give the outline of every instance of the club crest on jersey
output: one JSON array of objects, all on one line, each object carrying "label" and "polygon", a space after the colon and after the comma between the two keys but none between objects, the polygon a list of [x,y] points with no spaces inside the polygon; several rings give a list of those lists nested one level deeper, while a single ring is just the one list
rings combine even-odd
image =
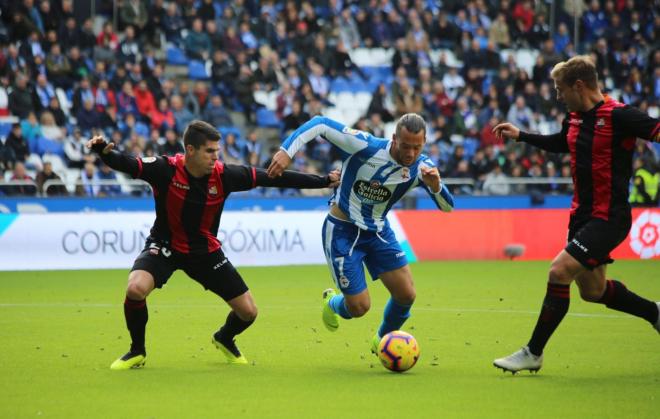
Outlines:
[{"label": "club crest on jersey", "polygon": [[382,186],[381,182],[374,180],[369,182],[362,180],[357,180],[353,186],[353,191],[361,202],[367,204],[378,204],[388,201],[392,194],[390,190]]},{"label": "club crest on jersey", "polygon": [[217,192],[217,188],[214,184],[213,186],[209,187],[208,192],[211,195],[217,195],[218,191]]},{"label": "club crest on jersey", "polygon": [[596,123],[596,127],[604,127],[605,125],[605,119],[603,118],[599,118]]},{"label": "club crest on jersey", "polygon": [[402,175],[401,173],[402,179],[404,179],[405,180],[410,178],[410,169],[407,167],[403,167],[402,170]]}]

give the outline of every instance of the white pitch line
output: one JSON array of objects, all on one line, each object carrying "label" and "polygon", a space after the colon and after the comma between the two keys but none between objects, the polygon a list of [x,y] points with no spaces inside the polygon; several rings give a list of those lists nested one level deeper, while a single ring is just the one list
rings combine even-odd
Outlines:
[{"label": "white pitch line", "polygon": [[[70,303],[56,302],[54,303],[0,303],[0,308],[11,308],[15,307],[36,308],[115,308],[121,307],[121,304],[94,303]],[[442,308],[414,307],[414,311],[438,312],[451,313],[472,313],[495,314],[513,314],[538,315],[539,311],[525,310],[485,309],[463,308]],[[224,305],[220,303],[218,304],[155,304],[148,306],[152,309],[165,308],[214,308],[223,307]],[[614,314],[580,313],[572,313],[570,312],[566,314],[573,317],[592,318],[629,318],[629,316],[618,315]],[[312,306],[288,306],[259,306],[263,309],[270,310],[312,309]]]}]

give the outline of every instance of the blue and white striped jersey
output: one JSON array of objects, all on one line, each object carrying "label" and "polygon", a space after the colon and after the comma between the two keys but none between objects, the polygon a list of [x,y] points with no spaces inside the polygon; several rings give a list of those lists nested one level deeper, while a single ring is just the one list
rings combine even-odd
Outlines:
[{"label": "blue and white striped jersey", "polygon": [[411,166],[402,166],[395,161],[390,154],[391,141],[373,136],[368,133],[356,130],[328,118],[317,116],[301,126],[284,141],[281,148],[292,158],[306,143],[320,135],[340,150],[343,162],[341,173],[341,185],[332,199],[354,224],[363,229],[380,232],[387,224],[386,215],[393,205],[405,195],[412,188],[420,186],[426,190],[441,210],[448,212],[453,209],[453,197],[443,183],[438,193],[434,193],[422,182],[420,166],[435,167],[434,163],[423,153]]}]

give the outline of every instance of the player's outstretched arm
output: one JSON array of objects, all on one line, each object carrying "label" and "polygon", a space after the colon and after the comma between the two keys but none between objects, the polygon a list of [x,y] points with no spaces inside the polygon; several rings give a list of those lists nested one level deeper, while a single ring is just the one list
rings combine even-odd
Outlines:
[{"label": "player's outstretched arm", "polygon": [[298,189],[317,189],[322,188],[335,187],[339,185],[340,176],[340,172],[336,170],[331,171],[328,175],[324,176],[313,175],[295,171],[283,171],[280,176],[274,178],[269,176],[265,170],[261,169],[256,169],[256,186],[293,188]]},{"label": "player's outstretched arm", "polygon": [[566,136],[568,129],[568,125],[565,120],[561,132],[550,135],[533,134],[522,131],[517,127],[509,122],[501,123],[495,126],[492,131],[498,139],[511,139],[528,143],[542,149],[547,151],[560,153],[569,151]]},{"label": "player's outstretched arm", "polygon": [[139,162],[134,157],[122,154],[114,150],[114,143],[108,143],[102,135],[95,136],[86,143],[86,147],[97,153],[104,163],[111,168],[128,174],[134,177],[136,177],[139,172]]},{"label": "player's outstretched arm", "polygon": [[439,209],[445,212],[449,212],[453,210],[454,206],[454,201],[453,197],[447,188],[442,183],[438,169],[434,167],[421,166],[420,169],[422,184],[436,204]]}]

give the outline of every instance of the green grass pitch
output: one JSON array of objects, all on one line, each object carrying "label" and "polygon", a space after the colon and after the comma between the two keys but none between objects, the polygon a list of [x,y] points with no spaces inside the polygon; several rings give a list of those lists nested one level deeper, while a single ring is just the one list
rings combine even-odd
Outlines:
[{"label": "green grass pitch", "polygon": [[[660,407],[660,335],[645,321],[581,301],[574,285],[570,311],[546,350],[544,368],[538,373],[505,374],[491,366],[494,358],[511,353],[527,342],[544,296],[548,262],[500,262],[429,262],[412,264],[418,295],[412,317],[403,328],[416,336],[421,348],[420,362],[405,374],[388,373],[368,351],[370,339],[378,325],[387,295],[381,283],[370,283],[372,309],[364,318],[342,322],[337,333],[326,332],[320,320],[320,294],[330,283],[326,266],[240,269],[260,308],[259,319],[237,342],[250,361],[250,366],[224,365],[221,354],[210,344],[210,336],[224,320],[228,306],[179,272],[164,289],[153,293],[148,299],[147,364],[143,370],[109,371],[110,362],[127,350],[129,342],[121,311],[127,271],[4,272],[0,274],[0,329],[3,351],[0,360],[0,418],[46,417],[125,418],[272,417],[291,418],[539,418],[657,418]],[[660,300],[660,263],[656,261],[618,262],[609,268],[609,276],[622,280],[637,294]]]}]

